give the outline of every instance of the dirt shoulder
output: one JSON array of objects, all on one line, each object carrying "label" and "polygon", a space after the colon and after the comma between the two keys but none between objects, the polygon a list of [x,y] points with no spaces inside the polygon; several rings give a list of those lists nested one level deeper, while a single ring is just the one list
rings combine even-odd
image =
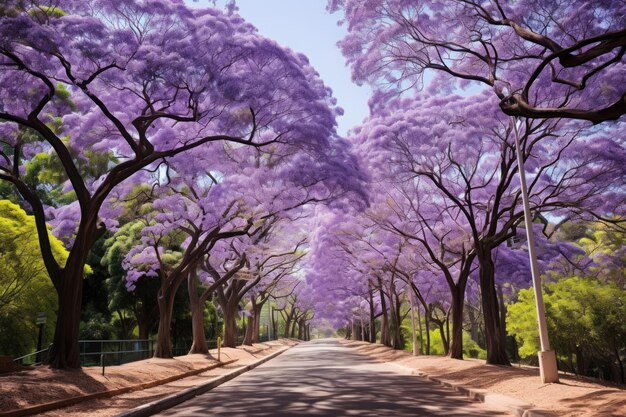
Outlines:
[{"label": "dirt shoulder", "polygon": [[440,380],[504,395],[517,399],[540,408],[552,411],[561,417],[626,416],[626,391],[613,385],[596,383],[568,376],[561,376],[559,384],[544,384],[540,382],[538,370],[502,366],[486,365],[484,361],[471,359],[462,361],[438,356],[413,356],[407,352],[394,350],[383,345],[364,342],[342,340],[343,344],[378,361],[391,363],[408,367]]},{"label": "dirt shoulder", "polygon": [[[219,367],[217,359],[217,350],[211,350],[210,355],[195,354],[166,359],[149,359],[118,366],[107,367],[103,376],[99,367],[86,367],[79,370],[55,370],[44,366],[25,371],[0,375],[0,413],[22,409],[41,404],[107,391],[132,387],[133,391],[110,397],[106,397],[85,401],[72,406],[39,414],[45,416],[111,416],[200,383],[256,361],[285,347],[296,345],[298,341],[286,339],[233,348],[221,348],[221,361],[229,364]],[[160,381],[196,373],[196,374],[145,389],[141,387],[153,385]]]}]

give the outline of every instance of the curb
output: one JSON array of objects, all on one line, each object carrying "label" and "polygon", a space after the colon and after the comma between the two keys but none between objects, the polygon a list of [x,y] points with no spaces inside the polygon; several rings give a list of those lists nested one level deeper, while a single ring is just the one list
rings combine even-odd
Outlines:
[{"label": "curb", "polygon": [[118,414],[113,417],[144,417],[152,415],[175,406],[194,397],[204,393],[266,362],[281,354],[292,347],[288,346],[277,351],[251,364],[242,367],[224,375],[209,380],[201,384],[183,390],[160,399],[140,406],[130,410]]},{"label": "curb", "polygon": [[471,399],[487,404],[495,405],[509,410],[515,415],[519,417],[558,417],[557,414],[549,410],[534,408],[534,405],[529,404],[517,399],[500,394],[490,392],[486,390],[473,388],[459,384],[452,383],[429,375],[410,367],[390,362],[386,363],[408,370],[411,375],[418,376],[442,386],[448,387],[466,396]]},{"label": "curb", "polygon": [[210,365],[203,368],[193,370],[160,380],[152,381],[136,385],[118,388],[104,391],[100,391],[79,396],[76,396],[14,410],[0,411],[0,417],[18,417],[31,415],[71,406],[86,401],[103,398],[108,398],[135,391],[151,388],[191,376],[195,375],[236,362],[238,360],[231,360]]}]

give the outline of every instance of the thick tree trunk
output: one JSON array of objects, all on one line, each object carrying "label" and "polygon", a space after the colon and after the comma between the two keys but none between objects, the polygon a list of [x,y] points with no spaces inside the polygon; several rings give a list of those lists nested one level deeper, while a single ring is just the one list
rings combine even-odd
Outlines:
[{"label": "thick tree trunk", "polygon": [[256,308],[254,311],[253,322],[253,329],[252,342],[255,343],[259,343],[260,341],[261,325],[261,313],[260,308]]},{"label": "thick tree trunk", "polygon": [[285,320],[284,336],[285,338],[289,338],[290,336],[290,331],[291,327],[292,319],[291,315],[288,315],[286,321]]},{"label": "thick tree trunk", "polygon": [[255,320],[256,300],[255,296],[252,296],[251,301],[252,308],[250,312],[251,315],[247,317],[244,333],[244,338],[242,344],[245,345],[250,346],[254,343]]},{"label": "thick tree trunk", "polygon": [[464,287],[462,291],[455,287],[453,291],[451,287],[451,307],[452,333],[450,339],[450,347],[449,356],[454,359],[463,359],[463,317],[464,295]]},{"label": "thick tree trunk", "polygon": [[206,354],[209,352],[204,327],[204,309],[200,299],[198,296],[197,285],[197,279],[196,275],[192,273],[188,278],[188,293],[191,310],[192,328],[192,344],[188,354],[200,353],[201,354]]},{"label": "thick tree trunk", "polygon": [[[267,301],[267,297],[264,302],[258,303],[254,303],[253,306],[254,328],[253,331],[253,343],[260,343],[261,323],[261,316],[263,307]],[[269,327],[268,330],[269,333]]]},{"label": "thick tree trunk", "polygon": [[79,336],[84,270],[89,252],[98,235],[96,226],[97,216],[97,211],[92,209],[81,214],[82,218],[74,244],[64,267],[60,272],[55,288],[57,292],[58,306],[57,319],[54,338],[48,361],[53,368],[80,368],[81,364],[80,359]]},{"label": "thick tree trunk", "polygon": [[486,341],[487,355],[487,364],[507,365],[511,366],[507,355],[505,339],[501,328],[500,311],[498,299],[495,286],[495,280],[494,275],[495,271],[490,249],[478,251],[480,287],[481,293],[481,302],[483,311]]},{"label": "thick tree trunk", "polygon": [[225,326],[223,346],[228,347],[235,348],[237,344],[237,311],[238,303],[231,302],[230,299],[224,310],[224,326]]},{"label": "thick tree trunk", "polygon": [[159,317],[159,323],[156,343],[157,343],[154,354],[154,358],[171,358],[173,357],[170,331],[171,333],[171,322],[175,295],[168,291],[164,292],[161,288],[158,295]]},{"label": "thick tree trunk", "polygon": [[59,288],[57,288],[58,308],[57,319],[52,347],[50,352],[49,361],[50,365],[54,368],[60,369],[65,368],[80,368],[81,364],[80,360],[79,335],[83,281],[84,262],[75,261],[73,265],[66,264],[65,269],[61,272],[60,279],[61,283]]}]

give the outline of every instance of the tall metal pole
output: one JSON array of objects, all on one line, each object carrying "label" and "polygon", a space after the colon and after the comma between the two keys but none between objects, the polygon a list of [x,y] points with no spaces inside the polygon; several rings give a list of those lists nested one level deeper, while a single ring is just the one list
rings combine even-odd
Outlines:
[{"label": "tall metal pole", "polygon": [[519,171],[521,192],[524,211],[524,215],[527,240],[533,286],[535,297],[541,349],[538,353],[541,379],[545,383],[550,383],[559,381],[555,352],[550,350],[550,346],[544,307],[541,282],[535,249],[535,243],[527,187],[525,175],[524,161],[520,144],[518,128],[519,121],[514,116],[513,121],[513,126],[517,159]]}]

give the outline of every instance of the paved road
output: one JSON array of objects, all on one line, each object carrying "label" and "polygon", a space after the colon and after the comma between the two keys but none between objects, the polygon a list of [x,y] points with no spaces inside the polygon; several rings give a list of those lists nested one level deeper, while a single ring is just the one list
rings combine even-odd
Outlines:
[{"label": "paved road", "polygon": [[420,377],[408,375],[402,368],[378,363],[363,355],[359,354],[331,339],[303,343],[291,349],[274,359],[200,396],[164,412],[159,416],[272,416],[445,416],[449,417],[474,416],[508,416],[502,410],[472,401],[450,389],[437,385]]}]

